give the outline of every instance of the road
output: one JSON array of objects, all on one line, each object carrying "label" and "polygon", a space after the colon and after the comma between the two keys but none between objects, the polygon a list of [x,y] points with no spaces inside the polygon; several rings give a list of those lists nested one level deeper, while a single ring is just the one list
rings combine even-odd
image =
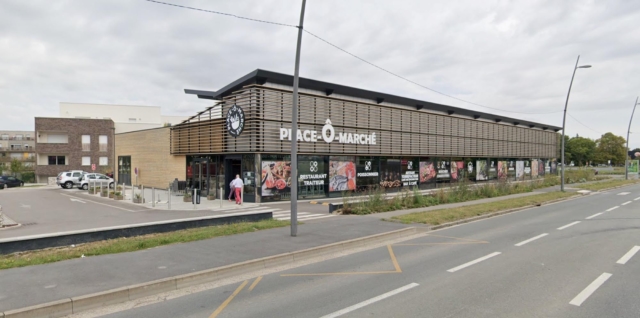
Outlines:
[{"label": "road", "polygon": [[124,311],[109,314],[104,317],[410,317],[638,317],[640,306],[637,292],[640,288],[640,255],[634,255],[640,245],[640,185],[566,201],[432,232],[423,237],[281,272]]}]

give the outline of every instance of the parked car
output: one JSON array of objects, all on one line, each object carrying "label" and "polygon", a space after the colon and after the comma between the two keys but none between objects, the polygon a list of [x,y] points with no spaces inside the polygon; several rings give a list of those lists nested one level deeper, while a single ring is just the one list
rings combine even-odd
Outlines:
[{"label": "parked car", "polygon": [[11,176],[0,176],[0,181],[5,184],[6,187],[8,188],[15,187],[19,187],[24,185],[24,182],[21,180]]},{"label": "parked car", "polygon": [[1,181],[0,182],[0,190],[4,189],[5,188],[5,184]]},{"label": "parked car", "polygon": [[88,172],[86,172],[79,170],[71,170],[73,171],[69,171],[61,173],[58,176],[56,183],[60,186],[67,189],[71,189],[72,188],[79,183],[79,179]]},{"label": "parked car", "polygon": [[110,178],[105,175],[97,173],[87,173],[80,177],[77,185],[78,189],[87,190],[90,184],[92,187],[94,184],[98,187],[101,184],[106,187],[108,185],[109,189],[114,187],[114,179]]}]

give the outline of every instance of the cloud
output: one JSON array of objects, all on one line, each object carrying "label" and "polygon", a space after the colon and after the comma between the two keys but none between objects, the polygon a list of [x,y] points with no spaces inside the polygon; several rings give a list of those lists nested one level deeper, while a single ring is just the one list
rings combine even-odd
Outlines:
[{"label": "cloud", "polygon": [[[602,2],[590,1],[407,1],[403,2],[322,0],[308,1],[305,22],[306,29],[355,54],[400,75],[453,96],[491,107],[522,112],[559,112],[552,114],[531,115],[497,112],[503,115],[556,125],[562,125],[562,111],[576,56],[581,54],[581,63],[592,64],[594,68],[577,70],[568,111],[588,128],[568,117],[567,134],[597,138],[599,131],[625,135],[633,102],[640,93],[640,32],[635,31],[640,20],[640,2],[623,0]],[[297,29],[260,23],[140,1],[118,0],[23,1],[6,0],[0,2],[0,107],[5,120],[2,129],[33,129],[33,116],[57,116],[59,101],[76,102],[157,105],[168,115],[193,115],[212,103],[183,93],[184,88],[215,90],[257,68],[293,74]],[[496,112],[439,95],[394,77],[357,60],[304,33],[300,74],[305,77],[488,112]],[[299,1],[241,1],[166,0],[173,3],[295,25],[299,22]],[[632,134],[631,147],[640,147],[640,137],[634,141]],[[631,129],[640,133],[640,121]]]}]

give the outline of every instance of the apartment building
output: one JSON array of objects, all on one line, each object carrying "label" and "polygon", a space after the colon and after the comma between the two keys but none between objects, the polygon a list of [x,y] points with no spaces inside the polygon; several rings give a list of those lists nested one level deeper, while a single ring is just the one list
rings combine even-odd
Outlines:
[{"label": "apartment building", "polygon": [[62,102],[59,104],[60,118],[66,118],[89,119],[109,119],[113,121],[115,125],[115,133],[124,133],[134,131],[150,129],[176,125],[187,119],[187,116],[169,116],[161,114],[161,107],[155,106],[112,105],[106,104],[74,103]]},{"label": "apartment building", "polygon": [[114,150],[114,136],[115,126],[113,120],[109,119],[56,118],[35,117],[36,161],[35,171],[37,183],[55,183],[55,178],[61,171],[76,170],[92,171],[95,166],[95,172],[111,173],[115,170],[113,158]]},{"label": "apartment building", "polygon": [[10,173],[10,163],[15,159],[21,161],[24,169],[23,172],[33,172],[35,160],[35,140],[33,131],[0,131],[0,165],[2,165],[2,169],[0,169],[5,175]]}]

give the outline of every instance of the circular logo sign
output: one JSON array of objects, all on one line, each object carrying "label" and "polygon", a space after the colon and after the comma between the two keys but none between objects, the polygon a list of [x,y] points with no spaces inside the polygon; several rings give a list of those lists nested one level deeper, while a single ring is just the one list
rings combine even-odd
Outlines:
[{"label": "circular logo sign", "polygon": [[228,110],[226,119],[227,125],[227,129],[230,135],[234,137],[238,137],[242,133],[244,126],[245,120],[245,116],[243,110],[235,104]]}]

